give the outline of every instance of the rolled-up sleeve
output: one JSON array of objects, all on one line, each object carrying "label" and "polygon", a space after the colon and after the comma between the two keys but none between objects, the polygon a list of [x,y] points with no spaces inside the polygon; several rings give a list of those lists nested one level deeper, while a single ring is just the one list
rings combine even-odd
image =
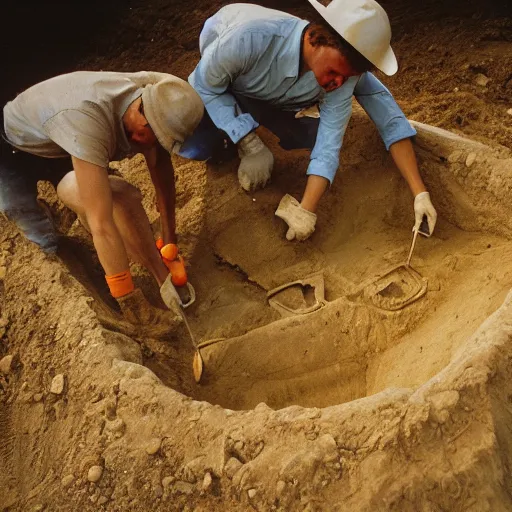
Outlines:
[{"label": "rolled-up sleeve", "polygon": [[217,39],[205,48],[199,63],[189,78],[189,82],[194,88],[202,99],[206,109],[215,125],[226,133],[235,144],[251,131],[258,127],[258,124],[250,114],[242,114],[233,95],[229,91],[229,87],[238,75],[249,69],[258,55],[258,49],[253,32]]},{"label": "rolled-up sleeve", "polygon": [[311,154],[311,158],[307,173],[309,175],[317,175],[325,178],[332,182],[339,166],[339,155],[345,131],[351,116],[352,108],[352,97],[357,78],[350,78],[342,87],[330,93],[326,94],[324,98],[320,103],[320,122],[315,145]]},{"label": "rolled-up sleeve", "polygon": [[416,135],[416,131],[411,125],[387,88],[372,74],[368,72],[361,76],[354,90],[354,94],[357,100],[375,124],[388,151],[392,144],[406,138]]}]

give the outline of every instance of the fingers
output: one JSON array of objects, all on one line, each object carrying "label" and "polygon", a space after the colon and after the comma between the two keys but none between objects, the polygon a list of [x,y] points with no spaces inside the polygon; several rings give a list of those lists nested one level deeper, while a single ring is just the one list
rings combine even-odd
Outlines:
[{"label": "fingers", "polygon": [[286,235],[286,239],[289,241],[291,241],[295,239],[296,235],[295,231],[293,228],[289,228],[287,231]]},{"label": "fingers", "polygon": [[437,215],[436,211],[432,208],[433,211],[431,211],[427,212],[427,218],[430,234],[432,234],[434,230],[436,223],[437,219]]}]

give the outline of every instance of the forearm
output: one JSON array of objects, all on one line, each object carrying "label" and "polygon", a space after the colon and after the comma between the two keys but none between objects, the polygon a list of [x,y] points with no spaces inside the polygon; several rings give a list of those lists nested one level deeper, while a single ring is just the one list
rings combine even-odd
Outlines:
[{"label": "forearm", "polygon": [[406,181],[414,197],[420,193],[427,190],[420,175],[414,150],[412,144],[411,139],[407,138],[394,143],[390,147],[390,152],[394,161],[400,172]]},{"label": "forearm", "polygon": [[301,206],[305,209],[311,212],[315,212],[317,208],[319,202],[324,193],[329,186],[329,180],[321,176],[313,175],[309,175],[303,197],[301,202]]},{"label": "forearm", "polygon": [[157,206],[160,215],[162,234],[164,244],[173,243],[177,243],[175,220],[175,179],[174,170],[170,156],[163,148],[159,148],[152,154],[146,154],[145,156],[155,190]]}]

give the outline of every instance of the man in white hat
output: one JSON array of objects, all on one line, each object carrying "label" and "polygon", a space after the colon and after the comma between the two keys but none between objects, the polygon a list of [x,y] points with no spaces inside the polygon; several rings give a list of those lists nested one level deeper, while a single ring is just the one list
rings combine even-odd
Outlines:
[{"label": "man in white hat", "polygon": [[[201,60],[188,79],[204,102],[207,113],[192,136],[181,146],[180,154],[184,157],[203,160],[218,156],[223,145],[235,143],[240,159],[238,174],[240,185],[248,192],[264,185],[270,180],[274,157],[254,131],[260,123],[278,136],[283,149],[312,148],[306,188],[301,202],[286,194],[275,213],[288,224],[287,239],[306,240],[315,230],[317,206],[323,194],[332,182],[338,167],[343,136],[351,114],[351,104],[353,94],[376,125],[386,146],[413,193],[414,198],[415,228],[419,227],[425,215],[432,233],[437,216],[425,186],[420,176],[410,138],[416,133],[387,89],[370,71],[376,68],[391,76],[397,71],[397,61],[390,46],[391,32],[388,16],[375,0],[333,0],[326,8],[315,0],[308,0],[323,18],[319,23],[311,23],[283,12],[249,4],[232,4],[224,7],[206,21],[200,36]],[[319,119],[303,116],[297,112],[319,104]]]},{"label": "man in white hat", "polygon": [[[51,253],[56,251],[58,238],[53,224],[37,201],[37,181],[50,180],[56,188],[59,198],[76,213],[90,232],[111,293],[117,300],[125,317],[135,324],[152,324],[155,329],[166,332],[180,320],[175,307],[174,314],[151,306],[133,283],[129,267],[129,258],[142,264],[150,271],[160,286],[176,294],[174,278],[168,269],[182,265],[176,245],[174,204],[175,200],[174,173],[169,153],[196,129],[204,110],[200,97],[187,82],[171,75],[151,72],[127,73],[103,72],[76,72],[55,77],[29,88],[4,106],[0,152],[0,210],[19,227],[26,237]],[[137,189],[119,177],[109,176],[108,165],[111,160],[122,158],[140,151],[145,157],[155,189],[157,205],[161,216],[163,246],[161,254],[155,245],[150,224],[141,204],[141,194]]]}]

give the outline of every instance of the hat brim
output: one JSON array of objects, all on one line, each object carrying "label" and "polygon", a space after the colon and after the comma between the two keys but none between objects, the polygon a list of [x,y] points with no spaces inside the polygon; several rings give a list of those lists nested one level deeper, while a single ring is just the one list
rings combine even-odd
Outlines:
[{"label": "hat brim", "polygon": [[168,130],[161,126],[158,119],[153,110],[154,106],[153,107],[152,88],[150,83],[144,87],[142,94],[142,100],[144,107],[144,114],[159,143],[168,153],[172,153],[173,148],[176,140],[168,135]]},{"label": "hat brim", "polygon": [[[382,58],[377,62],[373,60],[368,59],[371,63],[381,71],[387,75],[390,76],[394,75],[398,69],[398,65],[396,57],[390,45]],[[336,28],[331,25],[328,20],[327,7],[324,6],[316,0],[308,0],[315,9],[330,26],[337,32]],[[363,55],[365,58],[369,58],[367,56]],[[342,37],[344,36],[340,34]],[[348,41],[351,45],[350,41]]]}]

